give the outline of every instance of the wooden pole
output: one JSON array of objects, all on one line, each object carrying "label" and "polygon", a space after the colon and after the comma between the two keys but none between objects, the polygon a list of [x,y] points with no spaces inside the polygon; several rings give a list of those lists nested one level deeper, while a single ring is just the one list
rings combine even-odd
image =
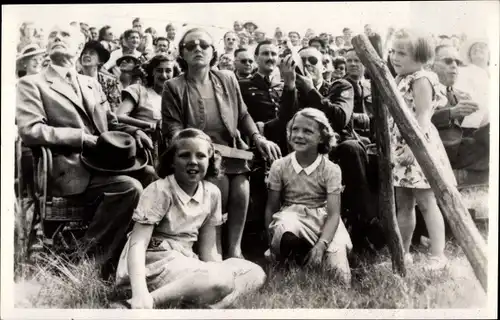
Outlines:
[{"label": "wooden pole", "polygon": [[442,212],[446,218],[455,237],[463,250],[484,290],[487,291],[487,250],[486,243],[476,227],[465,205],[459,192],[455,186],[445,179],[444,171],[436,155],[431,148],[430,141],[420,130],[418,123],[410,109],[406,107],[405,102],[398,90],[397,86],[384,61],[378,56],[365,35],[359,35],[353,38],[352,43],[361,61],[370,73],[372,82],[379,90],[381,97],[388,108],[403,137],[411,149],[416,159],[420,165],[435,194],[438,203]]}]

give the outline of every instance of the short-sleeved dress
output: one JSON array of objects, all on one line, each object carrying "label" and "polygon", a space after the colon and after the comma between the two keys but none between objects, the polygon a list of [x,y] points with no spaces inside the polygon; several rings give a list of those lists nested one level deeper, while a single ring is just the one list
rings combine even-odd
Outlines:
[{"label": "short-sleeved dress", "polygon": [[162,119],[161,112],[161,95],[155,92],[153,88],[146,87],[141,84],[134,84],[129,86],[122,91],[122,97],[126,93],[132,98],[136,105],[135,109],[131,112],[130,117],[155,124]]},{"label": "short-sleeved dress", "polygon": [[[423,189],[427,189],[431,187],[416,159],[412,164],[402,165],[398,160],[395,153],[407,145],[391,115],[388,121],[391,139],[391,149],[393,156],[393,160],[392,164],[393,168],[393,185],[399,187]],[[413,84],[415,80],[422,78],[427,78],[433,88],[432,111],[430,114],[439,106],[445,105],[447,101],[446,97],[442,92],[442,87],[436,74],[432,72],[424,70],[420,70],[414,73],[404,76],[397,76],[396,81],[398,84],[398,88],[404,99],[408,108],[415,114],[416,111],[413,94]],[[429,128],[428,132],[424,132],[427,141],[431,143],[432,150],[437,156],[444,170],[445,178],[456,186],[456,181],[448,158],[444,147],[438,132],[429,118]]]},{"label": "short-sleeved dress", "polygon": [[[155,225],[153,233],[146,254],[146,278],[148,289],[152,291],[188,274],[220,267],[219,262],[202,262],[193,251],[193,244],[197,241],[200,228],[206,225],[216,226],[222,224],[221,203],[221,197],[219,189],[212,183],[205,181],[200,182],[196,193],[191,197],[182,190],[176,181],[174,176],[170,175],[163,179],[155,181],[144,190],[132,218],[137,223]],[[116,285],[128,287],[130,284],[127,263],[130,237],[122,252],[119,262],[116,275]],[[235,277],[246,272],[252,267],[248,261],[235,258],[240,261],[232,265],[228,272],[233,272]]]},{"label": "short-sleeved dress", "polygon": [[[274,214],[269,228],[272,234],[271,249],[274,253],[279,254],[281,238],[285,232],[291,232],[297,236],[306,239],[311,245],[315,245],[321,235],[322,228],[326,221],[328,215],[326,205],[327,195],[333,193],[340,194],[344,188],[341,183],[342,178],[340,167],[323,155],[319,155],[313,164],[306,168],[302,168],[298,163],[294,152],[285,157],[277,160],[271,166],[268,181],[268,189],[275,191],[279,191],[282,195],[283,204],[279,211]],[[326,251],[335,252],[342,247],[351,250],[352,244],[348,233],[341,219],[332,241]]]}]

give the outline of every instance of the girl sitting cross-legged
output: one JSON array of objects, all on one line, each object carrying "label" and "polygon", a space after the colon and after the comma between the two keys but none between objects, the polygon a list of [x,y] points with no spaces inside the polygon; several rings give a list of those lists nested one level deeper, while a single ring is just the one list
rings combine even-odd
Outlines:
[{"label": "girl sitting cross-legged", "polygon": [[323,112],[313,108],[305,108],[297,113],[288,124],[287,131],[288,141],[294,150],[291,154],[274,162],[271,166],[268,181],[268,200],[265,212],[269,235],[271,256],[280,261],[291,259],[300,265],[321,266],[337,272],[340,278],[346,285],[350,284],[351,274],[347,257],[348,251],[352,249],[352,244],[348,233],[340,217],[340,200],[343,187],[340,167],[329,160],[327,155],[336,142],[333,130]]},{"label": "girl sitting cross-legged", "polygon": [[[217,187],[206,180],[218,176],[220,163],[210,138],[199,129],[184,129],[175,135],[169,148],[163,157],[159,174],[163,178],[149,185],[144,191],[132,218],[136,222],[122,253],[117,270],[117,286],[130,286],[132,290],[132,298],[120,303],[127,308],[159,308],[167,302],[180,302],[215,308],[228,307],[240,296],[260,288],[267,277],[261,267],[251,262],[241,259],[233,258],[222,261],[216,245],[216,226],[222,224],[221,193]],[[192,248],[197,243],[197,256]]]}]

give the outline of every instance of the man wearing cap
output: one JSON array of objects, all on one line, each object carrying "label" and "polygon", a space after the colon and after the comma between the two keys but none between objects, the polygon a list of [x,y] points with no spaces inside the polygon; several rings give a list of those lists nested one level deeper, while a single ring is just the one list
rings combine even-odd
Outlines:
[{"label": "man wearing cap", "polygon": [[432,67],[434,72],[438,75],[440,82],[445,88],[448,101],[447,105],[436,109],[431,120],[438,130],[446,150],[453,169],[465,169],[474,173],[485,177],[487,182],[489,166],[489,120],[484,118],[478,122],[477,126],[469,126],[465,124],[464,118],[479,110],[479,106],[476,101],[472,100],[469,94],[455,88],[455,84],[460,70],[457,66],[461,64],[458,51],[451,45],[436,46],[434,63]]},{"label": "man wearing cap", "polygon": [[124,38],[126,45],[120,50],[116,50],[112,52],[108,61],[103,65],[103,69],[107,71],[112,72],[115,76],[119,76],[120,74],[119,68],[117,66],[117,60],[121,57],[126,55],[130,55],[135,57],[139,59],[143,54],[137,50],[140,44],[140,32],[134,29],[129,29],[124,32]]},{"label": "man wearing cap", "polygon": [[[17,85],[16,120],[20,137],[27,147],[45,146],[51,148],[53,168],[49,178],[52,196],[70,198],[83,203],[92,203],[97,206],[83,240],[83,254],[95,256],[97,263],[102,265],[103,276],[107,276],[111,265],[117,261],[126,237],[132,214],[143,188],[141,182],[130,175],[137,177],[146,185],[155,180],[155,174],[151,167],[144,167],[144,159],[142,147],[152,148],[152,143],[145,133],[134,127],[118,123],[116,116],[111,110],[101,86],[96,79],[76,73],[75,64],[84,41],[83,36],[78,30],[69,26],[58,26],[53,28],[48,37],[47,51],[51,59],[51,64],[43,71],[38,74],[21,78]],[[105,147],[105,154],[109,155],[109,148],[120,148],[127,140],[129,145],[120,153],[127,156],[122,158],[102,159],[102,148]],[[94,170],[82,162],[81,155],[96,162],[102,171],[94,165]],[[116,138],[108,131],[122,131],[122,138]],[[143,168],[133,172],[129,170]],[[114,175],[109,173],[115,169]]]}]

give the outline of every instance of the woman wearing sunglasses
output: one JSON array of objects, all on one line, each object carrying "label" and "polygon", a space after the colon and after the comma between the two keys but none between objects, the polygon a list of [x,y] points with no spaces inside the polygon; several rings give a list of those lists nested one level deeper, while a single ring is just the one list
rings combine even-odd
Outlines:
[{"label": "woman wearing sunglasses", "polygon": [[[238,82],[234,73],[226,70],[221,71],[212,69],[217,60],[217,54],[214,48],[212,37],[204,29],[196,28],[187,31],[180,41],[178,62],[185,74],[165,82],[162,98],[162,131],[167,144],[177,132],[185,128],[192,127],[200,129],[209,135],[214,143],[237,149],[249,149],[239,133],[249,138],[266,160],[273,161],[281,157],[280,148],[274,143],[269,141],[260,134],[243,101]],[[225,257],[234,257],[243,258],[241,250],[241,242],[249,201],[249,184],[248,175],[250,171],[248,161],[243,159],[223,157],[224,177],[216,182],[221,191],[223,212],[228,212],[227,237],[223,236],[227,248],[223,252]],[[222,253],[222,247],[219,236],[218,248]]]},{"label": "woman wearing sunglasses", "polygon": [[234,56],[235,51],[238,47],[239,43],[239,38],[234,31],[228,31],[224,36],[224,54],[228,54]]}]

